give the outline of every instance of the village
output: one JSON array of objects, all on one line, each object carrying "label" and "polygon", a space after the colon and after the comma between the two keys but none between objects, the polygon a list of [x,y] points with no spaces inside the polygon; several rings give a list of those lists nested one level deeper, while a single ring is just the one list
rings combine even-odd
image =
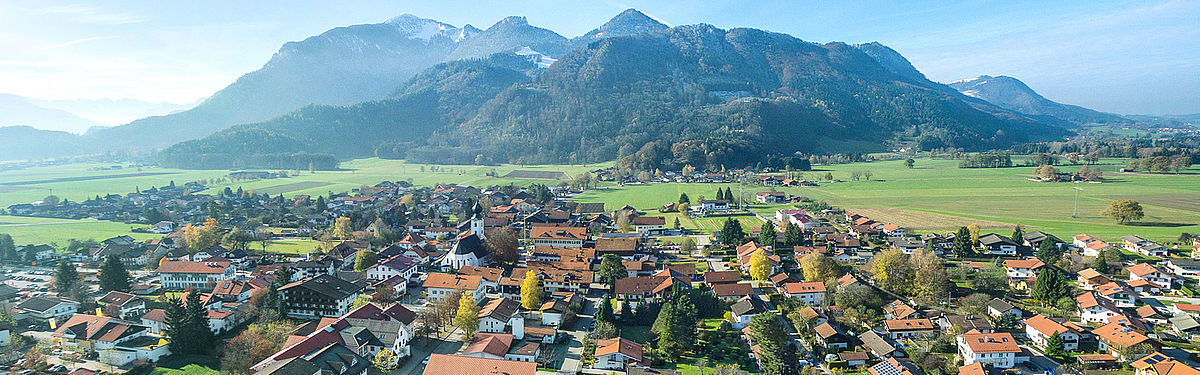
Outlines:
[{"label": "village", "polygon": [[[224,372],[251,374],[649,374],[954,374],[1102,374],[1172,375],[1195,374],[1196,337],[1200,337],[1200,298],[1193,297],[1200,271],[1200,239],[1192,239],[1192,249],[1166,247],[1135,235],[1103,240],[1084,233],[1049,233],[1016,227],[1009,233],[985,232],[972,224],[950,233],[919,233],[835,207],[814,209],[795,196],[769,189],[774,186],[816,186],[816,182],[766,175],[751,182],[768,190],[747,195],[719,189],[715,199],[681,197],[656,208],[574,202],[574,186],[417,186],[401,181],[365,186],[351,193],[286,198],[226,190],[217,195],[192,194],[204,184],[191,182],[67,204],[10,206],[11,213],[31,215],[107,215],[146,223],[143,231],[162,235],[143,242],[124,235],[63,250],[44,245],[15,246],[0,257],[7,263],[0,292],[5,312],[0,339],[2,359],[13,373],[147,373],[156,363],[200,356],[220,357]],[[713,234],[689,232],[661,216],[664,211],[716,219],[744,213],[743,204],[791,204],[759,219],[761,226],[747,227],[731,217]],[[276,254],[254,243],[280,236],[313,237],[329,246],[307,254]],[[662,176],[662,182],[745,180],[740,174],[694,173]],[[283,230],[265,231],[264,217]]]}]

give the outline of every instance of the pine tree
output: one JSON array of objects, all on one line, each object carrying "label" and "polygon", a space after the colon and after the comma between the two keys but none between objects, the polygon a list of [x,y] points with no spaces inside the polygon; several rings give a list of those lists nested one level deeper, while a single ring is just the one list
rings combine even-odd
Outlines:
[{"label": "pine tree", "polygon": [[611,296],[606,294],[602,300],[600,305],[595,313],[594,317],[597,322],[605,322],[612,323],[615,321],[614,312],[612,305],[612,300]]},{"label": "pine tree", "polygon": [[55,281],[54,286],[56,291],[61,295],[65,295],[70,292],[78,285],[80,278],[76,268],[67,261],[63,260],[59,262],[55,275]]},{"label": "pine tree", "polygon": [[598,273],[601,282],[607,284],[611,287],[615,285],[615,280],[627,277],[628,275],[627,271],[619,256],[612,254],[605,254],[602,259]]},{"label": "pine tree", "polygon": [[165,312],[165,326],[163,330],[164,335],[170,343],[170,347],[172,352],[181,354],[193,352],[196,342],[191,339],[190,327],[188,326],[189,318],[181,300],[177,298],[171,298],[166,301]]},{"label": "pine tree", "polygon": [[736,246],[741,244],[740,242],[744,239],[745,235],[740,222],[730,217],[725,222],[722,228],[720,236],[721,243],[728,246]]},{"label": "pine tree", "polygon": [[690,203],[690,199],[686,193],[681,193],[679,199],[678,198],[678,203]]},{"label": "pine tree", "polygon": [[10,234],[0,233],[0,257],[3,261],[17,263],[20,259],[19,253],[17,254],[14,241]]},{"label": "pine tree", "polygon": [[790,247],[795,246],[799,246],[803,241],[803,235],[802,231],[798,225],[789,221],[786,226],[785,239],[785,245]]},{"label": "pine tree", "polygon": [[1052,303],[1060,298],[1069,297],[1071,293],[1070,286],[1062,275],[1056,269],[1046,269],[1038,274],[1030,296],[1044,303]]},{"label": "pine tree", "polygon": [[773,222],[767,220],[761,228],[759,240],[761,245],[766,246],[774,246],[775,244],[777,235],[775,226]]},{"label": "pine tree", "polygon": [[1065,354],[1065,344],[1064,340],[1059,333],[1056,332],[1047,339],[1047,343],[1045,351],[1046,356],[1061,359]]},{"label": "pine tree", "polygon": [[1062,255],[1062,251],[1054,241],[1048,239],[1042,241],[1037,252],[1037,258],[1048,264],[1056,263]]},{"label": "pine tree", "polygon": [[103,265],[100,268],[98,277],[101,291],[115,291],[128,292],[130,289],[130,276],[123,263],[116,254],[110,254]]},{"label": "pine tree", "polygon": [[956,256],[960,257],[967,257],[973,255],[974,251],[971,241],[971,235],[969,229],[964,226],[957,231],[953,240],[953,247],[952,249]]},{"label": "pine tree", "polygon": [[716,191],[716,195],[714,199],[715,200],[724,200],[725,198],[724,193],[720,187],[718,187]]},{"label": "pine tree", "polygon": [[207,354],[215,345],[215,338],[208,325],[207,313],[200,299],[200,293],[194,291],[188,294],[184,307],[186,316],[185,327],[189,334],[188,339],[193,341],[192,354]]},{"label": "pine tree", "polygon": [[1011,238],[1015,241],[1020,242],[1022,242],[1024,238],[1023,235],[1023,228],[1019,224],[1014,227]]}]

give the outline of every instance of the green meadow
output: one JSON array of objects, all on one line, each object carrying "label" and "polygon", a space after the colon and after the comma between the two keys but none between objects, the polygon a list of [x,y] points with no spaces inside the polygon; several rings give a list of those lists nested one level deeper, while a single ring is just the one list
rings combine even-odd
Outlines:
[{"label": "green meadow", "polygon": [[[1104,171],[1105,183],[1045,183],[1026,180],[1033,170],[1029,167],[993,169],[959,169],[955,160],[921,158],[911,170],[900,161],[890,161],[823,166],[802,174],[801,178],[818,181],[827,172],[843,182],[823,183],[818,187],[771,187],[731,184],[658,184],[611,186],[577,195],[579,202],[604,202],[609,211],[626,204],[652,212],[686,192],[692,201],[715,197],[717,187],[730,188],[736,193],[743,188],[748,198],[758,191],[777,190],[822,201],[886,222],[899,224],[918,231],[948,231],[971,222],[1006,235],[1014,224],[1047,231],[1064,238],[1085,232],[1112,241],[1126,234],[1138,234],[1157,241],[1173,241],[1182,232],[1200,232],[1200,167],[1177,174],[1140,174],[1119,172],[1124,160],[1103,160],[1099,167]],[[498,177],[514,170],[561,171],[570,175],[611,165],[463,166],[416,164],[373,158],[344,162],[340,171],[301,171],[289,178],[235,182],[211,185],[210,194],[227,187],[277,195],[318,195],[346,191],[387,180],[410,180],[417,185],[428,186],[445,182],[481,186],[513,183],[525,185],[535,182],[558,184],[566,181]],[[37,200],[50,193],[75,201],[109,193],[125,194],[136,189],[227,176],[228,170],[183,170],[152,167],[96,170],[110,164],[74,164],[0,172],[0,206]],[[67,220],[0,216],[0,232],[12,234],[18,243],[64,242],[69,238],[101,239],[127,233],[135,225],[89,220]],[[1114,199],[1135,199],[1145,207],[1146,218],[1133,225],[1118,225],[1098,213]],[[693,218],[666,212],[668,226],[677,218],[684,227],[706,232],[718,230],[725,218]],[[319,245],[312,241],[276,241],[267,248],[272,252],[305,253]],[[750,209],[767,216],[788,205],[753,205]],[[758,227],[760,221],[752,215],[737,216],[746,228]],[[854,171],[872,173],[870,181],[848,181]],[[1078,192],[1078,217],[1072,216]],[[152,234],[133,234],[137,238],[152,238]],[[1062,170],[1078,169],[1069,165]]]}]

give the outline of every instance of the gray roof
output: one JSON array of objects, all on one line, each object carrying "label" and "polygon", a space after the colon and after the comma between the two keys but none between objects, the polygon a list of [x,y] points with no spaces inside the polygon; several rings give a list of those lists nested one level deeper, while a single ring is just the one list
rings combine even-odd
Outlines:
[{"label": "gray roof", "polygon": [[43,312],[53,308],[63,302],[73,302],[71,301],[54,297],[33,297],[20,303],[16,307],[16,308],[30,311]]},{"label": "gray roof", "polygon": [[339,279],[333,276],[323,274],[303,280],[291,283],[279,288],[281,291],[296,288],[304,288],[316,293],[336,299],[342,299],[358,293],[364,287],[354,283]]},{"label": "gray roof", "polygon": [[1200,327],[1200,322],[1198,322],[1192,317],[1188,315],[1178,315],[1180,316],[1175,316],[1169,319],[1169,321],[1177,330],[1182,331],[1187,331],[1195,329]]},{"label": "gray roof", "polygon": [[453,249],[453,254],[464,255],[473,253],[477,258],[481,259],[488,255],[483,242],[476,234],[470,234],[458,240]]},{"label": "gray roof", "polygon": [[870,330],[857,336],[862,342],[863,346],[878,356],[887,356],[898,350],[892,342],[873,331]]},{"label": "gray roof", "polygon": [[733,313],[738,316],[755,314],[768,311],[769,307],[760,299],[754,296],[748,296],[741,299],[730,308]]},{"label": "gray roof", "polygon": [[994,309],[998,311],[1004,312],[1012,309],[1016,307],[1006,301],[996,298],[987,303],[989,308]]},{"label": "gray roof", "polygon": [[984,246],[999,245],[1010,245],[1014,246],[1018,245],[1015,241],[1005,236],[993,233],[984,235],[979,238],[979,242]]}]

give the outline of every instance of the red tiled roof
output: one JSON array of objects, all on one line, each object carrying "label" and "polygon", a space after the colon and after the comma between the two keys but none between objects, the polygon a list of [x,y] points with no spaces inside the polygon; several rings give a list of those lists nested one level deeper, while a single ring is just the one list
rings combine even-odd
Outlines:
[{"label": "red tiled roof", "polygon": [[422,375],[534,375],[537,368],[537,363],[495,359],[468,357],[440,354],[431,354]]}]

